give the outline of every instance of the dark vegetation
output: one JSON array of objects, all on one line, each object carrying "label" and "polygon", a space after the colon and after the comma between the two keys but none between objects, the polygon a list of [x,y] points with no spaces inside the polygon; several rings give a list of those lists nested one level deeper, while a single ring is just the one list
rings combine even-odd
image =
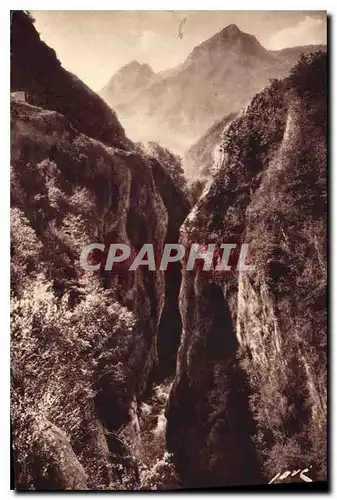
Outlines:
[{"label": "dark vegetation", "polygon": [[[113,112],[95,94],[62,68],[53,51],[40,40],[28,13],[14,12],[12,18],[12,90],[25,90],[30,104],[12,101],[11,162],[11,303],[12,309],[11,388],[15,485],[20,489],[110,489],[165,488],[165,479],[175,481],[173,467],[161,441],[149,456],[147,440],[153,437],[149,428],[142,439],[142,448],[132,446],[138,442],[144,426],[136,427],[138,400],[144,392],[158,363],[156,348],[158,320],[165,303],[165,283],[160,273],[132,272],[127,274],[84,273],[79,264],[79,255],[85,245],[92,242],[128,242],[136,252],[145,242],[153,242],[159,251],[166,238],[173,238],[190,206],[185,194],[181,168],[169,167],[174,157],[165,151],[165,162],[143,152],[128,149],[130,145]],[[175,337],[170,367],[172,371],[178,341]],[[166,227],[169,210],[175,211]],[[165,206],[159,192],[165,192]],[[168,329],[162,317],[161,328]]]},{"label": "dark vegetation", "polygon": [[[130,425],[130,405],[147,387],[149,375],[157,364],[154,343],[157,334],[156,326],[165,298],[164,284],[156,273],[151,279],[142,272],[110,276],[83,272],[79,265],[79,254],[86,244],[97,241],[109,243],[129,238],[134,249],[151,240],[161,247],[167,235],[167,212],[155,186],[154,177],[166,192],[168,208],[188,210],[188,203],[184,202],[164,168],[154,158],[116,151],[76,131],[62,115],[25,104],[12,102],[12,179],[11,186],[12,220],[11,224],[12,330],[11,356],[12,362],[12,414],[15,480],[18,488],[77,489],[128,489],[164,487],[160,471],[168,473],[173,470],[168,456],[163,457],[165,449],[159,445],[149,458],[131,447],[130,441],[123,438]],[[170,221],[170,231],[174,232],[178,222]],[[64,459],[54,451],[65,448]],[[162,317],[160,328],[169,329]],[[175,203],[170,207],[170,188]],[[112,230],[115,221],[120,221],[121,225]],[[135,189],[131,203],[129,189]],[[146,447],[146,435],[142,446]]]},{"label": "dark vegetation", "polygon": [[[326,222],[327,199],[326,158],[326,77],[326,55],[320,52],[303,56],[285,80],[273,80],[265,90],[253,98],[245,113],[234,120],[227,129],[220,146],[223,158],[208,192],[199,202],[182,227],[185,241],[249,243],[249,259],[257,268],[250,273],[204,276],[195,279],[195,292],[181,304],[186,334],[181,363],[171,397],[170,410],[176,417],[168,421],[168,443],[177,455],[178,469],[188,462],[185,454],[194,441],[191,437],[183,446],[177,442],[188,432],[182,409],[185,398],[190,398],[188,406],[194,408],[195,435],[205,431],[203,412],[210,413],[209,403],[198,404],[197,391],[193,397],[190,387],[197,378],[198,355],[193,362],[191,351],[193,343],[204,337],[210,340],[212,308],[205,305],[208,287],[213,283],[221,288],[229,308],[239,341],[236,355],[245,374],[242,390],[248,385],[251,392],[247,394],[243,412],[252,413],[255,425],[254,440],[261,472],[266,482],[279,472],[312,465],[310,476],[314,479],[327,479],[326,450],[326,365],[327,361],[326,312]],[[238,409],[234,401],[232,405],[224,403],[228,422],[221,432],[242,435],[242,428],[229,422]],[[226,365],[223,359],[222,366],[225,374],[211,392],[221,409],[222,405],[220,394],[228,387]],[[228,454],[236,460],[237,447],[220,446],[212,458],[220,463]],[[212,433],[219,423],[216,417],[204,440],[204,453],[210,453]],[[193,323],[193,311],[199,311],[199,326]],[[193,464],[196,471],[203,464],[200,455]],[[228,328],[224,322],[223,335],[228,336]],[[199,279],[206,291],[201,296]],[[207,478],[211,478],[213,469],[209,466]],[[251,446],[247,439],[241,446]]]},{"label": "dark vegetation", "polygon": [[[155,165],[161,164],[161,170],[164,170],[173,183],[177,192],[177,196],[187,201],[184,202],[191,202],[189,186],[185,176],[184,169],[182,166],[182,160],[180,156],[171,152],[170,150],[153,141],[149,141],[145,146],[141,143],[137,145],[139,150],[142,154],[146,154],[156,160]],[[163,188],[161,192],[164,197],[166,192]],[[178,202],[178,198],[174,201]],[[154,165],[154,170],[156,169]],[[177,241],[175,240],[171,242]]]},{"label": "dark vegetation", "polygon": [[[326,141],[327,136],[326,121],[327,114],[326,85],[326,56],[320,53],[303,57],[286,82],[287,91],[292,93],[290,115],[293,122],[289,124],[290,144],[284,147],[278,159],[279,169],[275,175],[273,184],[266,182],[259,191],[260,199],[253,202],[249,210],[247,238],[250,243],[252,256],[261,270],[254,278],[254,287],[260,288],[264,279],[272,301],[282,340],[282,350],[287,361],[282,363],[282,355],[277,357],[268,375],[260,370],[250,370],[256,376],[258,393],[252,400],[259,426],[259,444],[269,475],[278,467],[296,467],[300,455],[304,463],[313,465],[312,477],[323,479],[327,476],[326,424],[327,342],[326,250],[327,246],[326,222],[327,204]],[[269,404],[269,411],[260,411]],[[274,359],[271,351],[268,358]]]},{"label": "dark vegetation", "polygon": [[[95,428],[100,426],[93,403],[103,377],[109,376],[111,385],[120,396],[118,413],[128,399],[127,371],[122,361],[139,341],[134,314],[119,303],[114,289],[105,290],[98,278],[82,276],[78,263],[79,254],[85,243],[97,240],[97,222],[102,218],[101,207],[109,203],[110,191],[101,189],[108,180],[115,161],[103,146],[81,135],[72,128],[62,116],[20,104],[13,104],[12,155],[12,183],[11,187],[12,207],[11,236],[12,286],[12,417],[16,483],[19,488],[40,488],[53,473],[42,467],[53,468],[53,454],[46,438],[46,421],[56,426],[66,437],[86,471],[88,487],[108,486],[113,477],[109,471],[111,465],[97,443],[92,446],[92,455],[87,454],[84,436],[91,433],[95,442]],[[96,173],[90,169],[95,163]],[[40,460],[41,467],[35,470]]]}]

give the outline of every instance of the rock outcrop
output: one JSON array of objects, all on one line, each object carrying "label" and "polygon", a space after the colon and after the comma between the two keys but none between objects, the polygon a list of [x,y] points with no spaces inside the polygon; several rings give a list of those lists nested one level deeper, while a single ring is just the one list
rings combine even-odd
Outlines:
[{"label": "rock outcrop", "polygon": [[[12,415],[15,480],[19,489],[136,489],[139,485],[138,467],[130,454],[129,441],[121,442],[119,434],[140,438],[137,412],[138,402],[158,368],[159,328],[168,328],[162,311],[174,300],[173,310],[179,315],[177,297],[166,299],[167,285],[163,271],[152,272],[143,267],[128,272],[128,265],[109,272],[103,270],[110,243],[127,243],[134,257],[144,243],[152,243],[159,256],[164,243],[179,234],[179,226],[188,213],[189,205],[162,164],[154,158],[137,150],[127,138],[115,115],[100,98],[78,81],[78,87],[74,88],[72,76],[62,68],[53,51],[41,41],[28,15],[15,11],[12,18],[12,90],[20,89],[28,94],[28,103],[13,99],[11,106],[12,326]],[[105,251],[92,254],[92,261],[100,266],[96,272],[85,272],[80,265],[80,253],[89,243],[103,243]],[[180,339],[180,328],[175,327],[172,344],[170,374],[174,369],[176,352]],[[42,435],[39,429],[50,421],[49,429]]]},{"label": "rock outcrop", "polygon": [[[42,273],[51,287],[56,308],[59,297],[66,296],[72,291],[75,304],[88,294],[89,281],[113,292],[114,300],[134,313],[137,324],[131,335],[122,334],[120,339],[106,337],[101,357],[117,350],[115,362],[122,365],[123,377],[129,381],[117,380],[107,367],[109,361],[105,358],[96,360],[98,374],[96,382],[95,412],[107,429],[111,431],[127,424],[129,417],[129,406],[134,397],[138,397],[147,386],[149,375],[156,365],[157,330],[165,300],[165,284],[163,272],[144,272],[141,268],[133,272],[103,273],[101,278],[92,273],[87,277],[79,265],[79,257],[84,245],[93,242],[105,243],[107,250],[110,243],[125,243],[137,252],[144,243],[151,242],[160,250],[164,243],[167,230],[167,211],[156,187],[149,161],[135,152],[113,149],[78,132],[63,115],[22,103],[12,102],[12,207],[15,218],[12,227],[13,232],[18,231],[18,224],[29,228],[41,253],[33,257],[39,261],[23,267],[25,249],[18,249],[20,234],[13,235],[12,277],[13,291],[20,301],[23,292],[32,285],[36,276]],[[22,234],[23,242],[29,252],[29,243]],[[102,253],[102,270],[105,263],[106,253]]]},{"label": "rock outcrop", "polygon": [[232,272],[202,271],[201,265],[193,272],[184,269],[180,298],[183,329],[176,374],[167,411],[167,444],[186,486],[250,485],[255,481],[269,482],[278,472],[311,466],[311,478],[326,480],[326,213],[327,192],[326,171],[326,58],[322,52],[304,57],[285,80],[275,81],[261,93],[255,96],[246,110],[228,126],[220,145],[221,157],[218,170],[211,185],[186,220],[181,230],[182,238],[187,245],[196,242],[203,244],[219,243],[249,244],[248,263],[255,266],[255,271],[235,271],[236,255],[231,256]]}]

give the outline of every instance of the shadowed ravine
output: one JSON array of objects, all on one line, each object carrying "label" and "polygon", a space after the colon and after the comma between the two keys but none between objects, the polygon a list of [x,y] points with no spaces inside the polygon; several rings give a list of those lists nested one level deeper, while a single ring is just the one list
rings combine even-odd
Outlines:
[{"label": "shadowed ravine", "polygon": [[[222,487],[266,484],[279,473],[310,467],[312,481],[327,480],[326,425],[327,393],[326,226],[327,198],[326,165],[326,53],[306,53],[285,77],[300,54],[266,51],[257,40],[231,25],[195,49],[172,79],[176,82],[185,71],[197,79],[200,60],[220,63],[224,47],[231,50],[227,65],[245,50],[253,68],[271,66],[282,79],[269,81],[267,72],[262,74],[258,88],[246,88],[217,121],[187,153],[188,166],[199,183],[187,182],[180,157],[157,143],[139,144],[128,138],[115,112],[83,82],[63,68],[54,51],[42,41],[29,14],[17,10],[12,15],[11,67],[11,114],[11,416],[15,489],[24,490],[171,490],[183,488]],[[241,244],[249,245],[248,260],[256,269],[216,272],[214,264],[205,272],[200,264],[189,270],[184,259],[169,265],[166,271],[139,266],[133,272],[125,262],[109,271],[104,268],[110,244],[124,244],[130,248],[130,258],[151,242],[157,261],[167,243],[181,243],[188,254],[192,244],[236,243],[230,262],[234,263]],[[205,106],[195,113],[195,92],[207,75],[192,83],[184,103],[180,86],[172,112],[165,116],[181,132],[193,120],[198,131],[209,109]],[[91,253],[98,270],[86,272],[80,264],[81,251],[91,242],[103,244],[102,250]],[[151,106],[152,70],[147,66],[139,108]],[[158,100],[171,81],[165,77],[157,86]],[[176,117],[178,103],[187,113],[181,123]],[[116,88],[124,88],[119,76],[106,91]],[[133,83],[132,72],[140,66],[135,63],[126,73]],[[303,482],[299,476],[289,477],[284,482]],[[220,70],[216,77],[217,86],[224,79]],[[245,99],[251,102],[240,112]]]}]

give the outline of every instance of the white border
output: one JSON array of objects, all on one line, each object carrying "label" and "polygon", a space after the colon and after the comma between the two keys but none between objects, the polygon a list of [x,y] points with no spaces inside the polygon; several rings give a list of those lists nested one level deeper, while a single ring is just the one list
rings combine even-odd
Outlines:
[{"label": "white border", "polygon": [[[9,498],[15,493],[9,491],[9,340],[9,164],[10,160],[9,147],[9,9],[23,9],[23,1],[2,2],[0,9],[1,63],[2,73],[0,99],[1,132],[2,146],[1,152],[2,160],[0,169],[1,175],[0,189],[1,217],[1,243],[0,247],[1,291],[0,301],[1,311],[1,348],[0,377],[2,410],[0,414],[0,451],[1,455],[0,466],[0,484],[1,498]],[[137,1],[131,0],[125,0],[121,2],[113,2],[113,9],[111,9],[112,2],[99,0],[94,2],[69,0],[37,1],[32,0],[26,8],[32,10],[327,10],[330,15],[334,15],[336,11],[336,2],[331,0],[327,2],[287,0],[277,3],[258,0],[253,3],[238,0],[233,4],[218,0],[209,0],[203,3],[190,0],[172,0],[168,3],[162,1],[158,9],[158,1],[150,0]],[[337,343],[332,340],[336,316],[337,307],[335,294],[337,275],[337,270],[332,267],[330,278],[331,305],[330,332],[330,431],[336,418],[335,405],[336,398],[333,398],[333,385],[336,371],[334,367],[337,357],[336,349]],[[336,240],[337,203],[333,200],[337,197],[336,175],[332,173],[337,167],[335,163],[334,146],[337,142],[336,128],[332,128],[330,139],[330,154],[329,179],[331,184],[330,195],[330,234],[331,240],[330,257],[331,261],[337,249]],[[333,88],[336,83],[335,73],[336,42],[332,32],[334,21],[330,22],[330,66],[332,74],[330,88],[331,100]],[[333,453],[335,449],[336,434],[334,431],[330,437],[331,482],[333,486],[337,460],[334,460]],[[334,105],[330,118],[330,128],[335,122],[336,108]],[[292,498],[295,494],[287,494],[288,499]],[[39,493],[40,498],[48,495]],[[211,496],[209,492],[202,496]],[[232,496],[229,492],[225,495]]]}]

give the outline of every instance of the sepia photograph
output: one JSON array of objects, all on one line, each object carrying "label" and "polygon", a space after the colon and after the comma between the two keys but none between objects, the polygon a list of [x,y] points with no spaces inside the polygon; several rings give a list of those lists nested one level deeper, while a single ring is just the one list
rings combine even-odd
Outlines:
[{"label": "sepia photograph", "polygon": [[328,491],[328,308],[327,277],[328,243],[328,14],[323,10],[10,10],[10,33],[10,415],[11,489],[19,491],[267,491]]}]

